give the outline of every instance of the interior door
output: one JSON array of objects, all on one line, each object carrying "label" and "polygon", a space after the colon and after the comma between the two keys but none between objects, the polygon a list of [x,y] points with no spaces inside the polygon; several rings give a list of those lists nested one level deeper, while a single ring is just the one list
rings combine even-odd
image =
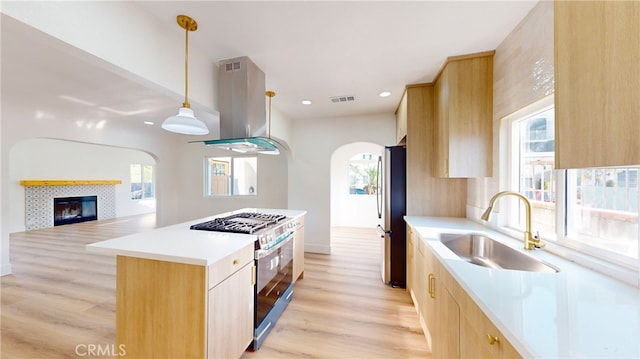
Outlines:
[{"label": "interior door", "polygon": [[225,196],[229,195],[229,182],[230,174],[229,170],[230,166],[229,162],[222,161],[210,159],[210,172],[209,176],[210,180],[210,194],[213,196]]}]

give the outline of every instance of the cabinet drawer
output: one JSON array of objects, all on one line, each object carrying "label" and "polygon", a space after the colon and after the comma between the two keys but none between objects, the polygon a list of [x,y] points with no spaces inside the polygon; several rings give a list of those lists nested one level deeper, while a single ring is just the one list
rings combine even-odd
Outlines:
[{"label": "cabinet drawer", "polygon": [[254,260],[254,244],[252,243],[233,253],[228,256],[209,266],[208,267],[208,288],[210,289],[240,269],[248,263]]},{"label": "cabinet drawer", "polygon": [[467,302],[466,313],[461,315],[460,326],[460,353],[461,357],[470,356],[481,358],[522,358],[504,336],[482,311],[477,306],[472,303],[470,298],[466,298]]}]

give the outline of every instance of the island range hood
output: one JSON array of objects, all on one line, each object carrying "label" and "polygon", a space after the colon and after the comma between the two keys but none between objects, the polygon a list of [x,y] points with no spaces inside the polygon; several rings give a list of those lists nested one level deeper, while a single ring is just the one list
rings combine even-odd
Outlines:
[{"label": "island range hood", "polygon": [[[270,138],[270,130],[268,126],[266,112],[266,99],[265,75],[261,69],[247,57],[239,57],[220,61],[218,73],[218,104],[220,116],[220,139],[202,141],[206,145],[244,153],[257,153],[278,155],[280,144],[275,140]],[[271,96],[275,95],[271,91]]]}]

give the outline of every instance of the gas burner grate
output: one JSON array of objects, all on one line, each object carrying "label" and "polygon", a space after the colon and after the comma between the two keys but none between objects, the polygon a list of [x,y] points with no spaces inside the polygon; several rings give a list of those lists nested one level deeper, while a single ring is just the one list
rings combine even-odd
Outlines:
[{"label": "gas burner grate", "polygon": [[189,229],[212,231],[252,234],[258,231],[266,228],[286,218],[284,215],[249,212],[240,213],[221,218],[217,218],[206,222],[192,225]]}]

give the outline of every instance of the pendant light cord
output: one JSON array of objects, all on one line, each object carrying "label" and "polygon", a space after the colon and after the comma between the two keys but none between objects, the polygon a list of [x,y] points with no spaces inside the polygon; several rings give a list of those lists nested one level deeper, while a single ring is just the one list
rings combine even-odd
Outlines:
[{"label": "pendant light cord", "polygon": [[190,105],[188,101],[188,38],[189,28],[187,25],[185,28],[185,100],[183,104],[183,107],[188,108],[190,108]]},{"label": "pendant light cord", "polygon": [[271,119],[272,99],[275,95],[275,92],[273,91],[266,91],[265,94],[268,98],[269,96],[269,112],[268,117],[269,121],[268,128],[268,138],[271,138],[271,123],[272,123]]},{"label": "pendant light cord", "polygon": [[272,107],[271,106],[272,98],[270,95],[269,100],[269,121],[268,132],[269,130],[268,136],[270,139],[271,131],[271,126],[272,122],[271,115],[271,111]]}]

